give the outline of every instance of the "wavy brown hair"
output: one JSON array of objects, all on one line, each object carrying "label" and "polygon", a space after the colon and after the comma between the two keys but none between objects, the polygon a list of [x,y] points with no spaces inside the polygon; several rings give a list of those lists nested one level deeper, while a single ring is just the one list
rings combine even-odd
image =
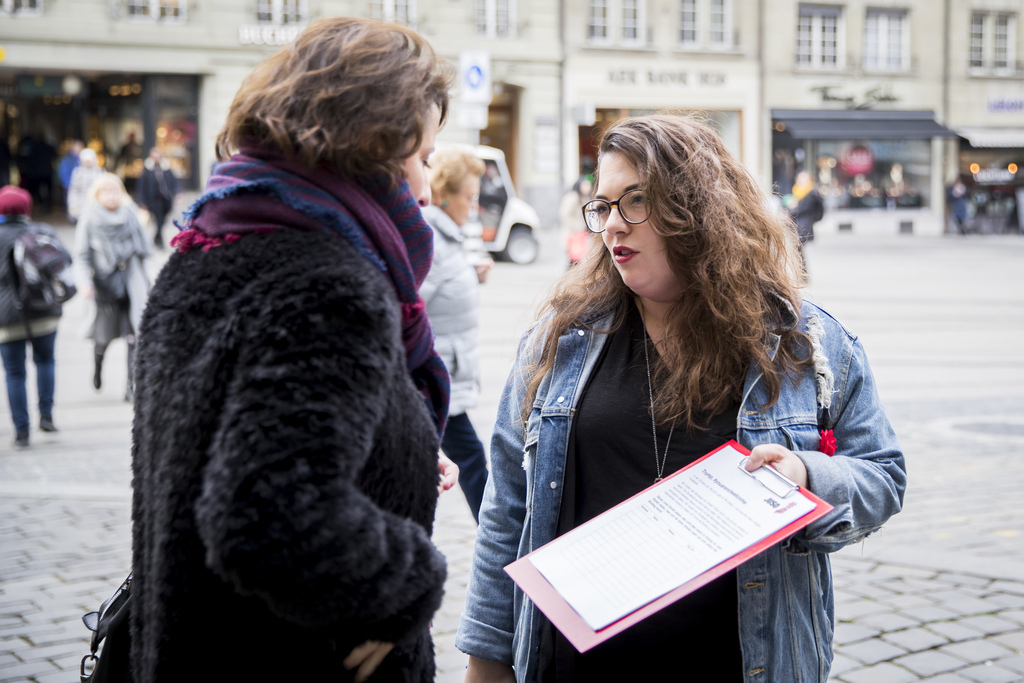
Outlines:
[{"label": "wavy brown hair", "polygon": [[443,123],[447,114],[454,68],[436,55],[427,42],[415,32],[396,24],[351,17],[336,17],[313,22],[291,43],[263,62],[247,77],[231,105],[226,123],[216,141],[217,158],[224,161],[244,143],[274,148],[312,168],[325,167],[347,178],[385,173],[394,179],[403,178],[402,161],[420,146],[425,123],[432,106],[438,106]]},{"label": "wavy brown hair", "polygon": [[[760,370],[772,404],[778,399],[783,379],[788,375],[795,380],[798,366],[805,364],[806,335],[783,324],[779,298],[786,300],[799,313],[799,287],[805,278],[788,222],[772,213],[764,193],[709,126],[692,116],[663,114],[619,120],[603,135],[598,155],[619,154],[635,169],[651,207],[650,224],[666,240],[668,261],[683,286],[683,293],[670,311],[654,374],[656,389],[655,408],[659,422],[682,425],[690,431],[702,429],[710,417],[727,409],[740,398],[747,369],[752,364]],[[597,313],[616,311],[613,330],[620,326],[634,294],[624,284],[604,244],[595,243],[586,258],[563,277],[548,303],[537,363],[530,370],[524,414],[526,419],[542,378],[552,369],[559,336]],[[768,341],[772,333],[782,336],[778,352],[773,361]],[[599,174],[595,180],[595,192],[601,183]]]}]

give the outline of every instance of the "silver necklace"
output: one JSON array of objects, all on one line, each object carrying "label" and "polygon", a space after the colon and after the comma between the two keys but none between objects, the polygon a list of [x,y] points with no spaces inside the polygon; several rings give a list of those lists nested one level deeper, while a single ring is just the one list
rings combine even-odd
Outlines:
[{"label": "silver necklace", "polygon": [[659,459],[659,452],[657,436],[653,398],[653,391],[649,359],[648,344],[649,337],[644,327],[644,350],[648,384],[651,420],[656,469],[656,477],[653,483],[657,483],[663,480],[663,475],[672,436],[674,432],[674,424],[670,429],[663,454]]}]

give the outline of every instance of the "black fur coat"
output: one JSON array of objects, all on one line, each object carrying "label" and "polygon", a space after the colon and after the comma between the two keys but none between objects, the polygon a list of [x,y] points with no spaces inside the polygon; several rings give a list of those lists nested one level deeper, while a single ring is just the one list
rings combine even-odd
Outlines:
[{"label": "black fur coat", "polygon": [[436,498],[438,437],[424,400],[407,375],[398,304],[389,283],[342,238],[309,232],[281,231],[244,236],[235,243],[172,255],[153,288],[141,328],[137,356],[133,458],[133,665],[136,681],[351,681],[341,662],[353,647],[371,639],[397,643],[371,681],[433,681],[434,661],[428,623],[441,602],[446,561],[430,541]]}]

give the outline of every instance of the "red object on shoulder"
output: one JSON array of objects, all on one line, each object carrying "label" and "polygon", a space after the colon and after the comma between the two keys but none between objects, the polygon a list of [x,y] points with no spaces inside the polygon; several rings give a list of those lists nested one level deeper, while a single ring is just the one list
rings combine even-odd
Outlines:
[{"label": "red object on shoulder", "polygon": [[821,436],[818,447],[819,451],[829,456],[833,456],[836,451],[837,442],[833,434],[833,430],[829,429],[820,431]]}]

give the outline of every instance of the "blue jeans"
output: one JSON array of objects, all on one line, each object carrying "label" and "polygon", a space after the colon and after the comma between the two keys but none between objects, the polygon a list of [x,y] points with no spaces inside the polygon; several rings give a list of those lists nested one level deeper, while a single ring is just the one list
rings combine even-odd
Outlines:
[{"label": "blue jeans", "polygon": [[[0,344],[0,350],[6,377],[7,394],[16,433],[22,434],[29,432],[30,422],[28,408],[26,360],[26,345],[29,340],[16,340]],[[55,347],[56,331],[46,335],[36,337],[31,340],[34,361],[36,369],[39,412],[41,416],[52,416],[55,381]]]},{"label": "blue jeans", "polygon": [[474,520],[478,520],[479,511],[488,474],[484,449],[467,414],[461,414],[449,417],[442,441],[442,448],[447,456],[459,466],[459,484],[471,509]]}]

